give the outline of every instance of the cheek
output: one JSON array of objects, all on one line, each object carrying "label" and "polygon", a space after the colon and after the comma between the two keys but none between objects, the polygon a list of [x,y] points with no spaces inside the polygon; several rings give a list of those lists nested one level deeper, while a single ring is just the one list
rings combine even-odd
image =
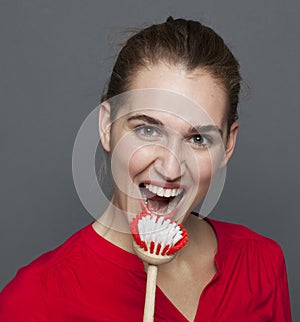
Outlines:
[{"label": "cheek", "polygon": [[205,157],[207,158],[202,158],[198,159],[198,161],[197,166],[198,166],[197,170],[196,185],[198,185],[200,187],[204,185],[206,186],[206,185],[210,183],[212,174],[213,172],[211,160],[209,157]]},{"label": "cheek", "polygon": [[138,164],[138,161],[134,162],[133,161],[137,149],[133,141],[131,136],[126,134],[120,135],[112,135],[112,139],[111,144],[112,148],[111,155],[111,166],[112,174],[115,185],[115,189],[119,190],[126,194],[135,196],[136,194],[135,188],[132,184],[132,180],[131,171],[134,164]]},{"label": "cheek", "polygon": [[129,171],[130,177],[134,180],[135,177],[141,173],[149,168],[153,163],[155,159],[156,151],[156,149],[152,147],[148,146],[149,147],[142,147],[133,152],[130,158],[129,163]]},{"label": "cheek", "polygon": [[190,174],[193,180],[193,186],[191,192],[191,197],[190,201],[193,207],[197,206],[205,197],[212,181],[212,177],[214,172],[213,169],[213,164],[210,157],[209,153],[203,152],[203,154],[197,156],[194,160],[194,166]]},{"label": "cheek", "polygon": [[136,148],[132,148],[132,144],[131,146],[119,144],[117,149],[116,147],[112,154],[112,159],[111,166],[113,178],[115,186],[115,192],[117,193],[121,192],[123,194],[128,198],[139,200],[140,198],[140,193],[136,178],[137,178],[139,174],[147,170],[151,163],[151,160],[153,160],[153,153],[148,149]]},{"label": "cheek", "polygon": [[190,155],[186,160],[190,175],[192,178],[195,186],[197,186],[209,181],[213,172],[213,165],[211,161],[210,155],[207,151],[202,153],[197,153],[193,155]]},{"label": "cheek", "polygon": [[195,208],[205,197],[208,191],[211,181],[211,177],[213,172],[212,169],[212,165],[211,161],[209,157],[200,157],[202,158],[197,158],[197,161],[194,165],[193,171],[191,171],[191,175],[193,179],[193,186],[190,192],[189,196],[187,196],[188,201],[186,202],[191,203],[191,208]]},{"label": "cheek", "polygon": [[197,170],[198,174],[203,182],[211,181],[212,177],[214,177],[214,176],[220,167],[221,163],[224,158],[225,154],[224,153],[223,145],[220,145],[220,148],[218,147],[209,150],[198,156],[197,161]]}]

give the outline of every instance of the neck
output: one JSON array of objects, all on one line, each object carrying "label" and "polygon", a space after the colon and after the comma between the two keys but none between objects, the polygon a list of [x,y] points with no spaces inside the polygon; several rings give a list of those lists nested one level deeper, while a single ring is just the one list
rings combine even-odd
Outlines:
[{"label": "neck", "polygon": [[114,206],[111,202],[109,206],[106,210],[101,216],[100,218],[93,223],[93,227],[96,232],[101,236],[113,244],[128,252],[133,253],[132,240],[132,236],[129,227],[129,223],[130,219],[125,212],[121,211],[119,208]]},{"label": "neck", "polygon": [[[101,236],[113,244],[128,252],[133,253],[133,239],[129,227],[127,215],[122,212],[112,205],[110,205],[104,213],[93,225],[94,230]],[[209,223],[194,216],[190,215],[185,222],[184,226],[188,232],[189,240],[188,244],[181,250],[177,254],[175,261],[185,261],[195,256],[195,253],[204,255],[209,252],[217,252],[217,242],[215,234]]]}]

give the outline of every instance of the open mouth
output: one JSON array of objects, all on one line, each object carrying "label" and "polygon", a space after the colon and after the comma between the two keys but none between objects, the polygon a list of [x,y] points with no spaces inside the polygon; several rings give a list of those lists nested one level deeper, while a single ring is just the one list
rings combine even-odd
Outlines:
[{"label": "open mouth", "polygon": [[171,216],[176,207],[180,202],[184,194],[184,190],[181,188],[172,188],[174,189],[165,188],[155,185],[151,184],[147,184],[141,183],[139,186],[141,192],[142,198],[143,196],[142,205],[143,211],[153,214],[157,214],[165,216]]}]

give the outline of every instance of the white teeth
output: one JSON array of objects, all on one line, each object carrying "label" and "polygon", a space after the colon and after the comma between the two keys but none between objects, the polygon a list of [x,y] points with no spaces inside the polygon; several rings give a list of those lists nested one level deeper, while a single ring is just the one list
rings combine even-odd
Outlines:
[{"label": "white teeth", "polygon": [[179,195],[182,191],[184,189],[178,188],[180,189],[165,189],[161,187],[156,186],[151,184],[145,184],[145,187],[151,192],[158,195],[158,196],[165,197],[175,197]]},{"label": "white teeth", "polygon": [[152,188],[152,192],[156,194],[158,190],[158,187],[154,186]]},{"label": "white teeth", "polygon": [[159,196],[163,197],[164,195],[164,189],[160,187],[157,188],[157,193],[155,193]]},{"label": "white teeth", "polygon": [[170,197],[172,192],[171,189],[166,189],[166,191],[164,193],[164,197]]}]

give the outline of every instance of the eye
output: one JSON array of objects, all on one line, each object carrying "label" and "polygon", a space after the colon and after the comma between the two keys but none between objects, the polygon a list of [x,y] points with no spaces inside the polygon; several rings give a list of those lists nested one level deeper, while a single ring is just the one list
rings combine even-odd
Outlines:
[{"label": "eye", "polygon": [[210,144],[210,139],[200,134],[195,134],[187,139],[187,142],[191,143],[194,147],[199,148],[208,148]]},{"label": "eye", "polygon": [[136,127],[135,126],[134,131],[138,136],[150,139],[152,138],[156,138],[161,136],[161,131],[156,127],[148,125],[140,125]]}]

